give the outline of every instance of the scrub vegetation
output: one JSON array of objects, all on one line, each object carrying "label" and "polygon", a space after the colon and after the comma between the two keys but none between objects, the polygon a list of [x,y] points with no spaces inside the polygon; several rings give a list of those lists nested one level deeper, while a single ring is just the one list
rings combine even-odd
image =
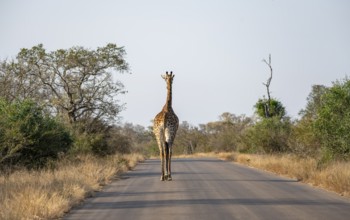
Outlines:
[{"label": "scrub vegetation", "polygon": [[95,192],[101,189],[101,187],[107,184],[112,180],[118,177],[119,174],[133,168],[139,162],[145,158],[139,154],[129,154],[119,155],[117,154],[101,158],[91,155],[86,155],[76,156],[72,158],[66,158],[55,163],[55,167],[50,169],[30,170],[21,169],[14,172],[9,175],[0,175],[0,219],[56,219],[62,217],[71,207],[80,203],[87,197],[93,196]]},{"label": "scrub vegetation", "polygon": [[[72,207],[93,194],[123,171],[130,169],[146,157],[159,155],[157,144],[152,132],[152,127],[145,127],[128,123],[120,124],[117,119],[125,105],[117,100],[126,91],[122,83],[113,79],[112,74],[128,72],[130,67],[124,58],[126,50],[112,43],[94,50],[78,47],[47,52],[42,45],[22,49],[14,60],[0,60],[0,219],[48,219],[59,218]],[[300,111],[299,119],[291,119],[288,115],[283,103],[269,94],[273,75],[271,57],[263,62],[269,67],[270,74],[265,86],[268,93],[251,105],[255,108],[255,116],[238,115],[228,112],[221,113],[218,120],[195,126],[183,120],[180,124],[173,148],[174,155],[185,155],[190,157],[201,154],[218,156],[227,159],[284,175],[349,196],[350,176],[350,80],[346,78],[335,81],[332,86],[313,85],[305,107]]]},{"label": "scrub vegetation", "polygon": [[79,203],[85,198],[92,195],[104,185],[108,183],[120,173],[133,167],[144,158],[141,154],[137,154],[135,149],[131,146],[132,138],[126,125],[121,129],[117,122],[118,115],[124,105],[118,102],[118,96],[126,92],[121,82],[112,80],[112,74],[128,72],[128,65],[124,59],[125,52],[122,47],[117,47],[114,43],[105,46],[92,50],[79,47],[75,47],[65,50],[47,52],[41,44],[28,49],[22,49],[14,60],[1,60],[0,65],[0,214],[0,219],[54,219],[62,217],[71,207]]},{"label": "scrub vegetation", "polygon": [[241,153],[221,153],[214,155],[223,159],[236,162],[260,169],[266,170],[280,175],[285,176],[322,188],[335,192],[343,196],[350,197],[350,163],[345,161],[334,161],[330,163],[322,169],[318,169],[318,163],[317,159],[309,157],[310,158],[302,158],[296,155],[291,154],[275,155],[239,154]]}]

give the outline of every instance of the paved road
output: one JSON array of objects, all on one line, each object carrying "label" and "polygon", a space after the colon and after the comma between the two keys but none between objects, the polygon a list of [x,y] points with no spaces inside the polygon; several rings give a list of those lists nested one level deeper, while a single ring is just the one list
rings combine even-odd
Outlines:
[{"label": "paved road", "polygon": [[232,163],[210,158],[200,159],[173,159],[173,182],[160,182],[159,160],[148,160],[138,165],[135,170],[124,174],[119,181],[115,181],[101,192],[97,193],[95,197],[89,199],[82,205],[72,210],[64,219],[82,219],[86,220],[109,219],[135,220],[140,219],[150,220],[191,219],[198,219],[202,220],[211,219],[245,219],[249,220],[258,219],[315,219],[319,220],[324,219],[334,220],[339,219],[350,220],[350,201],[335,194],[311,187],[291,179],[278,177],[272,174]]}]

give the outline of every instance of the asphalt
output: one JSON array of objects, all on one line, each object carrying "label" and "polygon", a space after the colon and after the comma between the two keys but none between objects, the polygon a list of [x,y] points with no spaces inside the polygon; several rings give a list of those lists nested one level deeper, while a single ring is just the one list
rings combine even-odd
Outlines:
[{"label": "asphalt", "polygon": [[291,179],[276,176],[270,173],[213,158],[199,158],[195,159],[172,159],[173,181],[160,182],[160,160],[148,160],[136,166],[134,170],[126,173],[89,199],[69,212],[64,219],[70,220],[81,219],[87,220],[110,219],[135,220],[140,219],[144,220],[197,219],[203,220],[210,219],[245,219],[249,220],[260,219],[305,219],[309,220],[314,219],[320,220],[325,219],[335,220],[339,219],[350,220],[350,200],[333,193],[318,189]]}]

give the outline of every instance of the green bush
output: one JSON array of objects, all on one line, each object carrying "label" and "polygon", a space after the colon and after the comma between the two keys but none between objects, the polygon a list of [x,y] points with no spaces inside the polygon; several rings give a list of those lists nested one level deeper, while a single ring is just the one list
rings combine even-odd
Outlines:
[{"label": "green bush", "polygon": [[246,135],[245,139],[247,148],[243,151],[253,153],[277,153],[289,151],[288,140],[291,130],[291,124],[289,120],[285,119],[286,120],[281,120],[277,117],[270,118],[266,118],[258,122],[247,130]]},{"label": "green bush", "polygon": [[323,149],[323,160],[329,161],[335,159],[349,160],[350,156],[350,86],[350,80],[346,78],[342,81],[338,81],[332,84],[334,85],[326,91],[321,98],[322,104],[318,112],[317,118],[314,125],[315,132],[317,136],[321,142]]},{"label": "green bush", "polygon": [[296,155],[303,157],[310,157],[319,158],[321,154],[321,146],[319,138],[316,135],[314,127],[315,121],[318,117],[318,113],[322,105],[322,96],[327,92],[328,88],[323,85],[313,85],[310,93],[307,98],[307,103],[304,109],[299,112],[301,118],[293,123],[291,135],[289,142],[292,150]]},{"label": "green bush", "polygon": [[59,154],[67,152],[71,145],[72,141],[70,134],[63,126],[51,118],[44,115],[41,108],[35,103],[29,100],[21,101],[17,101],[10,103],[0,99],[0,165],[4,166],[23,165],[29,167],[36,167],[43,166],[49,160],[57,158]]},{"label": "green bush", "polygon": [[126,136],[116,133],[112,131],[104,131],[106,132],[94,133],[89,133],[85,132],[83,133],[75,132],[74,137],[74,142],[73,146],[70,151],[71,154],[87,154],[91,153],[98,156],[102,156],[111,155],[117,153],[130,153],[132,148],[130,139]]},{"label": "green bush", "polygon": [[259,99],[257,103],[255,105],[256,113],[259,117],[264,118],[276,117],[283,118],[286,114],[285,108],[281,102],[275,99],[271,98],[270,103],[267,99],[263,98],[265,99]]},{"label": "green bush", "polygon": [[132,145],[136,143],[132,142],[130,137],[124,135],[118,134],[113,134],[112,136],[107,139],[108,140],[107,144],[108,148],[106,150],[110,152],[116,152],[124,154],[131,153],[133,149],[133,147]]},{"label": "green bush", "polygon": [[295,122],[292,127],[291,134],[289,140],[289,144],[293,153],[294,153],[299,156],[304,157],[311,157],[316,158],[320,156],[320,142],[318,138],[316,137],[313,126],[314,122],[312,118],[308,117],[303,117],[303,118]]}]

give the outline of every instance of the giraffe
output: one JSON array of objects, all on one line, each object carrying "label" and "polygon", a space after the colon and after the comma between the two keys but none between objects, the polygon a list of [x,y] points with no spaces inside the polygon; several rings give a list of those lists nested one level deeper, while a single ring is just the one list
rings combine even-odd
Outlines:
[{"label": "giraffe", "polygon": [[[161,165],[161,172],[162,174],[160,180],[163,181],[165,180],[170,181],[172,180],[171,171],[171,165],[172,147],[176,134],[178,127],[179,122],[178,118],[174,112],[172,108],[172,83],[175,75],[171,71],[170,74],[167,73],[161,77],[166,81],[167,87],[167,99],[162,111],[155,116],[154,121],[153,131],[157,140],[158,146],[160,151]],[[165,161],[165,166],[163,165]]]}]

